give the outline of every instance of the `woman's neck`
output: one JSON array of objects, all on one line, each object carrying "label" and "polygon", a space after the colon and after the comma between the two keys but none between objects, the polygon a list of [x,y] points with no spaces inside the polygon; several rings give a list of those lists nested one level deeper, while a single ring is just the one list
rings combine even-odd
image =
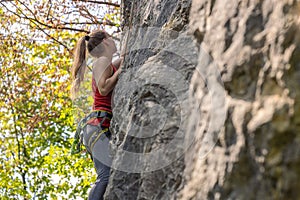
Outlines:
[{"label": "woman's neck", "polygon": [[112,62],[112,56],[108,56],[102,55],[97,58],[98,59],[103,59],[110,63]]},{"label": "woman's neck", "polygon": [[107,57],[107,56],[102,55],[100,56],[96,58],[95,58],[93,66],[94,65],[96,65],[94,64],[98,65],[100,61],[101,65],[105,65],[109,66],[112,62],[112,58]]}]

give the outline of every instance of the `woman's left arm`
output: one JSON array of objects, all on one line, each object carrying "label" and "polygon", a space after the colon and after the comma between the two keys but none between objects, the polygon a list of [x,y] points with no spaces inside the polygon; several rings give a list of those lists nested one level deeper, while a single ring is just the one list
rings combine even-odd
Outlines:
[{"label": "woman's left arm", "polygon": [[113,61],[113,63],[112,64],[118,69],[120,66],[124,58],[122,57],[118,58],[117,60]]}]

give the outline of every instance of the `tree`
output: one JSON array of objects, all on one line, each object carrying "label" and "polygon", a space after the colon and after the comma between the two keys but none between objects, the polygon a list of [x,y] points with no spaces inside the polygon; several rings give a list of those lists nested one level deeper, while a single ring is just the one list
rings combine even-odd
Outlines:
[{"label": "tree", "polygon": [[85,154],[70,156],[70,150],[73,139],[72,138],[76,125],[74,117],[75,111],[69,94],[70,86],[70,68],[72,64],[72,50],[78,38],[96,28],[103,28],[108,27],[113,31],[118,31],[119,23],[119,7],[117,3],[109,2],[96,2],[63,0],[57,1],[31,1],[30,3],[17,0],[15,1],[0,1],[0,16],[1,23],[0,38],[0,74],[2,78],[0,82],[0,129],[1,133],[0,138],[0,199],[56,199],[58,195],[63,199],[74,199],[79,196],[84,198],[94,178],[94,170],[88,156]]}]

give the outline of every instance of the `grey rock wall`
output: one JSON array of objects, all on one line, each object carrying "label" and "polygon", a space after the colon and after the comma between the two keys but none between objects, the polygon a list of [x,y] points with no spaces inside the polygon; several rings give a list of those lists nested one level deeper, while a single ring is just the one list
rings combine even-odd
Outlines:
[{"label": "grey rock wall", "polygon": [[[211,54],[221,73],[226,92],[227,117],[223,128],[219,134],[216,145],[206,157],[200,160],[197,155],[201,149],[210,148],[204,143],[199,142],[185,155],[185,172],[186,184],[180,194],[180,199],[295,199],[299,199],[300,158],[299,107],[300,62],[299,11],[299,1],[274,1],[270,0],[258,1],[217,1],[193,0],[190,16],[190,28],[199,42],[203,42],[203,47]],[[199,125],[196,130],[200,138],[203,133]],[[199,99],[199,95],[195,93],[191,98]],[[194,79],[191,85],[197,85],[198,80]]]},{"label": "grey rock wall", "polygon": [[185,128],[189,116],[188,109],[184,109],[188,104],[189,89],[190,81],[195,69],[198,57],[198,50],[192,35],[187,35],[188,19],[192,1],[180,0],[163,1],[122,1],[124,20],[123,28],[123,45],[128,41],[127,48],[129,53],[125,58],[125,65],[114,94],[114,118],[111,126],[115,134],[114,143],[115,158],[112,173],[106,195],[106,199],[174,199],[179,191],[183,186]]},{"label": "grey rock wall", "polygon": [[300,109],[299,104],[300,64],[299,3],[295,0],[265,0],[261,1],[251,0],[165,0],[135,1],[123,0],[122,5],[124,20],[123,28],[124,32],[123,46],[128,36],[128,54],[125,59],[125,66],[115,90],[112,128],[114,139],[112,144],[114,156],[113,169],[106,195],[106,199],[235,199],[299,199],[300,157]]}]

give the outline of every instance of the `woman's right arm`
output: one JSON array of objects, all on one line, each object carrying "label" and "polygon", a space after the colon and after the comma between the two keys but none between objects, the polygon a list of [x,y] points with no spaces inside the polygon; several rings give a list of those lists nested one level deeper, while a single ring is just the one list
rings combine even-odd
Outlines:
[{"label": "woman's right arm", "polygon": [[117,82],[119,73],[121,72],[121,68],[120,68],[112,75],[113,70],[110,64],[103,72],[103,68],[102,71],[100,66],[97,66],[93,68],[94,77],[97,84],[98,89],[100,94],[104,96],[108,95],[113,89],[115,86]]}]

